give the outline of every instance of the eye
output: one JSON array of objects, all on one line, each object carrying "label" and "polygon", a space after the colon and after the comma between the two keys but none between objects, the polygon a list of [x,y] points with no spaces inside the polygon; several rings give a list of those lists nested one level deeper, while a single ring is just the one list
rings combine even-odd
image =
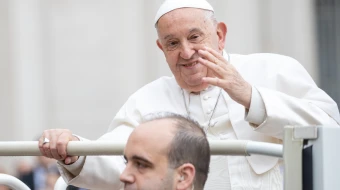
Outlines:
[{"label": "eye", "polygon": [[167,42],[167,46],[166,44],[168,50],[173,50],[177,48],[179,44],[179,42],[177,41],[171,41]]},{"label": "eye", "polygon": [[147,165],[141,162],[137,161],[136,163],[136,167],[140,169],[143,169],[149,167]]},{"label": "eye", "polygon": [[170,42],[169,44],[170,46],[174,46],[178,44],[177,42]]},{"label": "eye", "polygon": [[191,35],[188,39],[190,41],[195,43],[199,43],[200,42],[204,39],[202,34],[195,34]]}]

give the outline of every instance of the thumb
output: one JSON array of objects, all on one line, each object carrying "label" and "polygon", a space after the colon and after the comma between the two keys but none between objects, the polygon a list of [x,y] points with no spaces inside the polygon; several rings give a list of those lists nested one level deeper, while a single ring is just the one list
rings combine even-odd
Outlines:
[{"label": "thumb", "polygon": [[73,163],[77,161],[79,157],[80,156],[69,156],[65,158],[64,163],[64,164],[68,165]]}]

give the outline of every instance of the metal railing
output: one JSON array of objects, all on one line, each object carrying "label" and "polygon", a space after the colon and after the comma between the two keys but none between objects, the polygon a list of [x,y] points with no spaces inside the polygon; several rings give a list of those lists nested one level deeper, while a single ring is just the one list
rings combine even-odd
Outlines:
[{"label": "metal railing", "polygon": [[[281,157],[283,156],[282,152],[283,146],[279,144],[268,143],[262,142],[248,141],[238,140],[210,140],[209,143],[210,145],[211,155],[238,155],[249,156],[253,154],[265,155],[277,157]],[[92,155],[123,155],[125,144],[121,142],[103,141],[70,141],[67,147],[68,154],[71,155],[81,156]],[[38,148],[38,141],[9,141],[7,142],[0,142],[0,156],[40,156],[41,154]]]},{"label": "metal railing", "polygon": [[[339,151],[334,151],[334,147],[340,146],[340,142],[338,139],[340,135],[340,129],[338,125],[335,126],[309,126],[305,127],[291,126],[286,126],[284,132],[283,145],[269,143],[238,140],[209,140],[211,155],[250,156],[256,154],[283,158],[284,164],[284,190],[327,190],[340,189],[340,181],[337,174],[340,170],[340,164],[338,160],[340,153]],[[81,156],[90,155],[122,155],[126,143],[119,142],[101,141],[70,141],[67,147],[68,154]],[[18,141],[16,142],[0,142],[0,156],[41,156],[37,141]],[[8,175],[0,175],[0,184],[7,185],[14,189],[26,190],[28,188],[19,186],[23,182],[13,177],[8,177]],[[55,190],[65,190],[67,185],[60,176],[55,185]],[[304,163],[305,159],[310,159],[305,163],[310,164],[306,167]]]},{"label": "metal railing", "polygon": [[0,174],[0,184],[5,185],[11,188],[11,189],[18,190],[30,190],[30,188],[25,184],[21,181],[15,177],[7,174]]},{"label": "metal railing", "polygon": [[[211,153],[211,155],[224,155],[245,156],[249,156],[255,154],[261,155],[265,155],[277,157],[282,157],[283,146],[278,144],[251,141],[235,140],[210,140],[209,142]],[[125,143],[120,142],[104,141],[72,141],[68,143],[67,150],[69,155],[85,156],[88,155],[122,155],[124,150]],[[0,142],[0,156],[41,156],[38,146],[38,141],[10,141],[6,142]],[[63,179],[60,177],[57,181],[55,185],[55,190],[65,190],[67,186]],[[0,184],[9,185],[17,184],[22,183],[19,179],[11,181],[0,181]],[[23,189],[21,188],[16,188],[20,186],[9,186],[15,189]]]}]

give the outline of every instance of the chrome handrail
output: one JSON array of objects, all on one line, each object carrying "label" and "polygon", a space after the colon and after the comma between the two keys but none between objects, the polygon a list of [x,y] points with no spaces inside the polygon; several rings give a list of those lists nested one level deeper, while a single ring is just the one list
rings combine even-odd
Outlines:
[{"label": "chrome handrail", "polygon": [[[278,157],[282,158],[283,154],[283,146],[279,144],[252,141],[240,140],[209,140],[211,155],[220,155],[249,156],[254,154],[271,156]],[[67,147],[67,151],[69,155],[85,156],[88,155],[122,155],[124,151],[125,144],[124,142],[102,141],[70,141]],[[0,143],[0,156],[40,156],[41,154],[38,147],[38,141],[4,141]]]},{"label": "chrome handrail", "polygon": [[[209,140],[211,155],[222,155],[245,156],[249,156],[254,154],[271,156],[283,158],[283,146],[279,144],[268,143],[243,140]],[[124,152],[125,142],[103,141],[70,141],[67,146],[67,151],[69,155],[85,156],[88,155],[122,155]],[[0,143],[0,156],[42,156],[38,147],[38,141],[4,141]],[[54,190],[62,190],[66,189],[67,185],[61,176],[59,177],[55,185]],[[13,188],[16,189],[22,189],[20,188]]]}]

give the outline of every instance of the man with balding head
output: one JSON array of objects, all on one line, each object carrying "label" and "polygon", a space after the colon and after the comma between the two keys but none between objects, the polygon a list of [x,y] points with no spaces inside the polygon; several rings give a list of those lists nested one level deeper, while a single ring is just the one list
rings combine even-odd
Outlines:
[{"label": "man with balding head", "polygon": [[[215,16],[213,7],[205,0],[166,0],[158,10],[154,22],[158,34],[157,45],[164,55],[173,77],[163,77],[148,84],[129,97],[127,101],[114,118],[108,132],[98,140],[122,140],[126,141],[133,129],[139,125],[146,114],[164,111],[176,113],[190,117],[198,121],[206,133],[209,139],[224,140],[248,140],[273,143],[282,143],[284,127],[288,125],[302,126],[321,125],[330,125],[337,126],[340,122],[339,110],[336,103],[323,91],[319,88],[298,61],[286,56],[262,53],[246,55],[230,54],[224,49],[227,35],[227,25],[222,22],[218,22]],[[41,137],[39,146],[43,155],[60,160],[59,161],[64,178],[68,183],[93,189],[118,189],[122,187],[118,177],[125,166],[119,157],[71,157],[67,155],[66,145],[71,140],[79,140],[70,130],[46,130]],[[212,156],[209,173],[205,188],[209,190],[265,189],[276,190],[282,189],[282,181],[281,163],[278,158],[258,155],[246,156]],[[164,130],[160,125],[158,130]]]},{"label": "man with balding head", "polygon": [[[147,120],[140,125],[131,133],[124,151],[124,157],[126,161],[126,167],[120,177],[120,179],[125,185],[125,189],[148,190],[158,190],[162,189],[171,190],[192,190],[190,189],[202,190],[206,181],[208,175],[210,159],[210,151],[208,141],[204,132],[200,127],[198,123],[188,118],[176,114],[166,113],[149,115]],[[159,130],[161,126],[162,130]]]}]

